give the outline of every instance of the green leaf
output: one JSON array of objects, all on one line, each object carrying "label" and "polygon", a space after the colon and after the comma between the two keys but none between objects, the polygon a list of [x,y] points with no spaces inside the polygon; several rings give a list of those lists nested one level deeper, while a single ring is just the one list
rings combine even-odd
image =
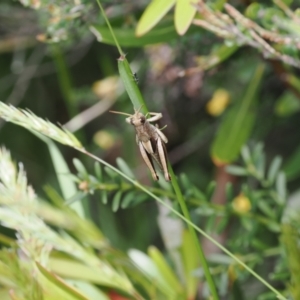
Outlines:
[{"label": "green leaf", "polygon": [[198,198],[199,202],[199,206],[202,202],[207,202],[207,199],[204,193],[196,187],[194,185],[192,188],[192,195],[197,198]]},{"label": "green leaf", "polygon": [[199,269],[199,259],[197,255],[197,251],[191,235],[186,229],[183,233],[183,240],[181,248],[182,252],[182,257],[184,265],[186,284],[186,289],[187,295],[186,299],[194,299],[197,291],[197,288],[199,279],[193,274],[198,267]]},{"label": "green leaf", "polygon": [[252,111],[248,111],[242,110],[236,106],[231,109],[222,123],[212,147],[212,158],[214,162],[218,165],[227,164],[233,162],[238,156],[240,152],[241,147],[247,140],[250,135],[255,119],[255,115]]},{"label": "green leaf", "polygon": [[40,264],[41,263],[36,262],[36,264],[38,268],[41,273],[40,276],[42,276],[42,284],[46,291],[45,292],[48,298],[46,299],[54,299],[57,297],[56,299],[75,300],[89,300],[85,296],[81,294],[78,290],[66,283],[64,280],[53,273],[49,271]]},{"label": "green leaf", "polygon": [[257,204],[260,210],[267,216],[272,219],[276,219],[276,213],[275,215],[274,211],[266,201],[267,200],[262,199],[261,200],[257,202]]},{"label": "green leaf", "polygon": [[211,181],[208,185],[206,191],[206,197],[209,202],[214,192],[216,187],[216,183],[215,181]]},{"label": "green leaf", "polygon": [[229,217],[224,215],[219,221],[218,219],[218,221],[215,228],[215,232],[218,234],[220,234],[224,229],[225,231],[225,228],[227,225],[229,221]]},{"label": "green leaf", "polygon": [[276,156],[273,160],[269,169],[268,172],[267,178],[270,183],[270,184],[274,184],[273,183],[280,168],[282,162],[282,158],[278,156]]},{"label": "green leaf", "polygon": [[298,97],[291,91],[286,91],[283,95],[279,97],[279,98],[276,102],[275,108],[275,112],[278,116],[285,117],[292,115],[294,113],[298,112],[300,109],[300,103]]},{"label": "green leaf", "polygon": [[256,96],[262,77],[264,70],[264,65],[259,65],[256,70],[252,79],[248,87],[245,95],[241,102],[231,108],[222,123],[213,144],[211,153],[212,157],[216,164],[229,164],[237,158],[242,147],[250,135],[255,119],[255,115],[253,111],[251,111],[251,107],[255,100]]},{"label": "green leaf", "polygon": [[115,171],[110,168],[106,166],[105,165],[104,170],[106,173],[110,178],[115,179],[118,175]]},{"label": "green leaf", "polygon": [[104,190],[102,191],[101,192],[101,200],[103,204],[107,204],[108,200],[107,193],[108,192]]},{"label": "green leaf", "polygon": [[148,254],[152,259],[155,264],[159,270],[161,275],[162,275],[171,288],[178,294],[182,294],[183,293],[183,289],[180,283],[174,273],[170,267],[167,263],[162,254],[156,247],[152,246],[148,248]]},{"label": "green leaf", "polygon": [[132,261],[139,267],[141,271],[151,278],[157,289],[161,290],[167,297],[168,298],[161,298],[164,299],[175,299],[176,297],[176,293],[168,283],[162,275],[161,273],[152,259],[144,253],[140,251],[135,249],[130,249],[132,250],[129,250],[128,254]]},{"label": "green leaf", "polygon": [[225,186],[225,192],[227,201],[229,202],[233,199],[234,195],[233,190],[233,186],[232,182],[227,182]]},{"label": "green leaf", "polygon": [[263,179],[265,175],[266,167],[266,158],[264,153],[261,153],[261,155],[257,157],[257,158],[254,163],[255,163],[255,167],[260,180],[264,180]]},{"label": "green leaf", "polygon": [[226,166],[226,172],[233,175],[238,176],[246,176],[248,173],[246,169],[242,167],[233,165],[228,165],[230,166]]},{"label": "green leaf", "polygon": [[131,191],[132,192],[129,192],[124,196],[122,200],[121,207],[123,209],[127,208],[131,203],[132,202],[133,202],[135,198],[134,195],[135,197],[135,192]]},{"label": "green leaf", "polygon": [[148,6],[141,17],[137,25],[136,32],[136,36],[141,36],[152,29],[167,13],[174,5],[176,1],[177,0],[153,0]]},{"label": "green leaf", "polygon": [[251,155],[249,147],[246,145],[244,145],[241,150],[241,155],[246,165],[250,164],[252,160],[251,159]]},{"label": "green leaf", "polygon": [[122,191],[118,191],[115,195],[112,202],[112,211],[115,212],[119,209],[120,202],[122,193]]},{"label": "green leaf", "polygon": [[118,60],[118,67],[120,76],[124,84],[126,90],[132,103],[134,108],[139,109],[142,105],[141,111],[145,114],[148,112],[146,107],[145,102],[140,91],[138,87],[133,79],[133,74],[130,68],[130,66],[128,62],[125,57],[120,57]]},{"label": "green leaf", "polygon": [[252,153],[253,163],[255,164],[257,160],[260,160],[260,157],[265,154],[263,153],[264,147],[263,143],[259,142],[261,143],[257,143],[254,148]]},{"label": "green leaf", "polygon": [[195,59],[198,66],[201,70],[208,70],[218,65],[227,59],[235,53],[239,48],[237,45],[228,46],[224,44],[220,44],[218,45],[214,45],[213,49],[212,50],[208,55],[204,55],[198,56]]},{"label": "green leaf", "polygon": [[49,262],[50,266],[53,271],[61,276],[73,279],[82,280],[88,282],[94,283],[99,285],[107,287],[120,289],[124,292],[131,294],[133,292],[133,288],[131,284],[125,275],[124,277],[122,271],[120,274],[116,271],[109,265],[99,260],[99,265],[95,265],[95,267],[88,266],[83,263],[71,259],[51,257]]},{"label": "green leaf", "polygon": [[211,216],[216,214],[215,210],[214,209],[210,207],[201,206],[195,210],[196,213],[202,216]]},{"label": "green leaf", "polygon": [[196,1],[192,2],[192,1],[181,0],[177,0],[175,8],[175,26],[176,30],[180,35],[184,35],[188,29],[196,13]]},{"label": "green leaf", "polygon": [[280,224],[279,224],[275,222],[269,222],[267,223],[266,224],[266,225],[270,231],[277,233],[280,233],[281,232],[281,228]]},{"label": "green leaf", "polygon": [[129,166],[127,164],[122,158],[118,157],[116,160],[116,162],[120,170],[124,173],[131,178],[135,178],[135,177]]},{"label": "green leaf", "polygon": [[279,196],[278,199],[277,198],[279,204],[283,205],[285,202],[287,194],[286,187],[286,178],[284,172],[279,172],[278,177],[277,175],[276,185],[276,189]]},{"label": "green leaf", "polygon": [[73,159],[73,163],[77,171],[80,175],[84,175],[81,177],[86,178],[87,178],[89,174],[88,173],[85,167],[79,159],[75,158]]},{"label": "green leaf", "polygon": [[95,174],[97,178],[101,183],[102,181],[102,170],[100,165],[99,162],[95,162],[94,165]]},{"label": "green leaf", "polygon": [[[94,167],[96,176],[99,182],[103,182],[103,174],[102,169],[99,163],[97,162],[95,162]],[[100,197],[103,204],[106,205],[108,201],[107,192],[106,190],[101,190],[100,193]]]},{"label": "green leaf", "polygon": [[254,225],[252,220],[248,219],[249,218],[245,218],[241,216],[241,218],[240,218],[242,226],[248,231],[252,231]]},{"label": "green leaf", "polygon": [[72,205],[74,202],[82,200],[85,196],[86,198],[87,193],[79,191],[77,192],[70,198],[65,201],[65,205],[68,206]]},{"label": "green leaf", "polygon": [[183,190],[190,190],[192,187],[191,182],[189,180],[188,176],[186,174],[182,173],[179,178],[181,184],[183,188]]},{"label": "green leaf", "polygon": [[111,300],[111,298],[102,291],[99,288],[92,284],[84,281],[78,280],[72,280],[68,279],[68,283],[70,283],[74,286],[75,286],[88,297],[88,299],[107,300]]},{"label": "green leaf", "polygon": [[[146,34],[138,38],[135,34],[134,29],[122,28],[113,28],[114,33],[121,47],[142,47],[147,45],[156,44],[164,42],[171,41],[178,37],[177,33],[173,24],[168,23],[164,24],[157,28],[152,30]],[[90,29],[94,35],[95,35],[99,42],[111,45],[115,45],[115,43],[110,32],[108,28],[103,26],[93,25],[95,26],[90,26]]]},{"label": "green leaf", "polygon": [[[34,134],[46,143],[48,147],[52,160],[56,174],[62,194],[64,199],[69,199],[78,192],[75,184],[71,177],[67,175],[71,173],[66,162],[58,148],[53,141],[37,132],[31,132]],[[78,214],[80,216],[84,218],[84,211],[82,205],[80,201],[77,201],[71,204],[71,208],[75,210]]]},{"label": "green leaf", "polygon": [[289,73],[285,75],[285,81],[288,83],[299,92],[300,92],[300,81],[299,77],[294,75],[295,74]]}]

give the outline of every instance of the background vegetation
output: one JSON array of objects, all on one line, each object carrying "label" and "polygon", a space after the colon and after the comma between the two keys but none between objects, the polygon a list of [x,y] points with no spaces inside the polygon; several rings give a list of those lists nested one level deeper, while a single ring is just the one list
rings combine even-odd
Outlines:
[{"label": "background vegetation", "polygon": [[[120,49],[116,48],[115,42],[97,2],[81,0],[68,1],[30,0],[17,2],[2,0],[0,4],[0,137],[2,148],[0,152],[0,216],[1,230],[0,273],[1,299],[287,299],[300,299],[299,217],[300,137],[299,131],[300,89],[299,71],[300,25],[299,0],[253,1],[195,1],[193,5],[186,1],[101,1]],[[143,109],[164,114],[159,124],[168,138],[168,157],[175,174],[170,185],[160,175],[160,182],[154,183],[136,147],[134,128],[125,122],[125,117],[108,113],[110,109],[131,113],[144,98],[146,105]],[[203,250],[209,267],[207,271],[199,253]],[[203,233],[195,241],[195,231]],[[64,131],[54,124],[63,124]],[[202,238],[206,231],[210,239]],[[127,55],[120,60],[121,51]],[[68,146],[56,145],[52,140]],[[99,156],[103,161],[95,162]]]}]

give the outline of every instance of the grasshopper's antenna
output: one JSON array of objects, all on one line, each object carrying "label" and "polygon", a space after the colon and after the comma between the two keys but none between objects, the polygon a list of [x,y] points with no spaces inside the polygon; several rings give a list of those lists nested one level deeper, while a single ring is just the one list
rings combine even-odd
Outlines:
[{"label": "grasshopper's antenna", "polygon": [[143,103],[137,110],[135,109],[134,108],[135,112],[136,113],[140,112],[141,108],[145,105]]},{"label": "grasshopper's antenna", "polygon": [[124,115],[129,116],[133,116],[131,114],[123,113],[125,112],[111,111],[111,110],[108,112],[112,113]]}]

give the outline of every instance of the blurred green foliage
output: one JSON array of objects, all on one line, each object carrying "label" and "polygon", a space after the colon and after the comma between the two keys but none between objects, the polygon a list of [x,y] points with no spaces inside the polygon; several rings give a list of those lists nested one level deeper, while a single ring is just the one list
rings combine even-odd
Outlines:
[{"label": "blurred green foliage", "polygon": [[[139,80],[138,86],[149,109],[164,114],[159,124],[168,138],[168,154],[194,224],[202,228],[269,283],[287,299],[299,299],[299,209],[300,150],[299,115],[300,87],[299,72],[300,24],[299,1],[280,0],[255,2],[235,1],[232,5],[221,1],[197,1],[195,6],[186,10],[184,1],[145,1],[102,1],[117,39]],[[169,211],[165,211],[134,183],[71,148],[56,147],[49,139],[36,136],[0,118],[0,144],[10,150],[13,158],[2,148],[0,158],[0,220],[1,224],[0,277],[0,299],[106,299],[148,299],[209,299],[209,290],[190,235],[182,221]],[[109,114],[110,108],[131,114],[133,110],[122,82],[118,78],[118,52],[96,2],[81,0],[70,1],[24,0],[19,2],[4,0],[0,4],[0,100],[13,106],[28,109],[48,122],[44,126],[56,132],[52,124],[60,123],[77,136],[84,148],[112,164],[128,176],[144,184],[149,191],[169,203],[177,211],[181,211],[171,186],[162,179],[154,184],[138,152],[133,129],[121,116]],[[277,299],[277,295],[252,276],[233,259],[222,253],[204,240],[203,245],[220,299]],[[38,123],[28,115],[38,128]]]}]

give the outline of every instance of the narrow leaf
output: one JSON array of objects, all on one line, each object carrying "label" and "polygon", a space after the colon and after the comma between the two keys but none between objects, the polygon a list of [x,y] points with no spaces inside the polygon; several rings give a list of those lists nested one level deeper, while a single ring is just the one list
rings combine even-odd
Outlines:
[{"label": "narrow leaf", "polygon": [[[169,21],[167,25],[163,25],[156,29],[154,29],[142,36],[137,38],[137,37],[133,29],[123,28],[113,28],[114,33],[121,47],[142,47],[148,45],[160,43],[170,41],[178,37],[173,24],[170,24]],[[111,45],[115,45],[115,43],[108,28],[107,27],[94,25],[90,27],[91,32],[95,35],[99,42]]]},{"label": "narrow leaf", "polygon": [[245,168],[239,166],[229,165],[231,166],[226,166],[226,172],[233,175],[238,176],[246,176],[248,172],[247,171]]},{"label": "narrow leaf", "polygon": [[123,209],[127,208],[131,203],[132,202],[134,201],[134,192],[128,192],[124,197],[122,200],[121,207]]},{"label": "narrow leaf", "polygon": [[83,179],[84,178],[88,177],[88,172],[87,172],[85,167],[79,159],[75,158],[73,159],[73,163],[76,169],[79,174],[83,175]]},{"label": "narrow leaf", "polygon": [[278,200],[279,204],[283,205],[285,202],[287,193],[286,188],[286,178],[284,172],[279,172],[278,177],[277,175],[276,185],[276,189],[279,196]]},{"label": "narrow leaf", "polygon": [[263,199],[259,201],[258,200],[257,204],[260,210],[267,216],[272,219],[276,219],[276,215],[275,215],[274,211],[266,201],[266,200]]},{"label": "narrow leaf", "polygon": [[229,58],[231,56],[240,48],[236,45],[228,46],[224,44],[220,44],[218,45],[214,45],[214,46],[211,52],[207,55],[202,55],[195,58],[196,62],[198,66],[201,70],[208,70],[218,65]]},{"label": "narrow leaf", "polygon": [[268,172],[268,176],[267,178],[270,183],[270,184],[274,184],[273,183],[280,168],[282,161],[281,157],[278,156],[274,158],[272,162]]},{"label": "narrow leaf", "polygon": [[193,1],[181,0],[177,0],[175,8],[175,28],[179,35],[184,35],[188,29],[195,15],[196,11],[196,1],[192,2]]},{"label": "narrow leaf", "polygon": [[216,183],[215,181],[211,181],[208,185],[207,189],[206,190],[206,197],[209,202],[214,192],[216,187]]},{"label": "narrow leaf", "polygon": [[115,171],[110,168],[106,166],[105,165],[104,170],[106,173],[110,178],[115,179],[118,175]]},{"label": "narrow leaf", "polygon": [[118,157],[116,161],[117,164],[120,170],[124,173],[131,178],[134,178],[135,177],[129,166],[127,164],[122,158]]},{"label": "narrow leaf", "polygon": [[241,155],[244,161],[247,165],[250,163],[251,163],[251,155],[249,147],[246,145],[244,145],[241,150]]},{"label": "narrow leaf", "polygon": [[140,269],[143,272],[151,278],[158,289],[159,289],[168,297],[165,299],[175,299],[176,295],[176,293],[170,286],[166,281],[155,264],[151,258],[142,252],[138,250],[134,249],[130,249],[132,250],[129,250],[128,254],[131,259]]},{"label": "narrow leaf", "polygon": [[247,140],[250,135],[255,119],[255,115],[253,111],[251,111],[251,107],[254,102],[264,70],[264,65],[259,65],[256,70],[243,99],[228,112],[220,128],[213,144],[211,154],[214,161],[217,165],[221,165],[229,163],[235,160],[239,154],[241,148]]},{"label": "narrow leaf", "polygon": [[[92,283],[111,288],[117,288],[127,293],[131,293],[133,290],[131,284],[126,277],[116,271],[110,266],[103,262],[99,261],[99,265],[95,265],[94,267],[88,266],[83,263],[78,261],[65,258],[51,257],[49,263],[52,271],[56,273],[60,276],[72,279],[81,280]],[[50,274],[54,273],[48,271]]]},{"label": "narrow leaf", "polygon": [[167,13],[173,6],[175,4],[176,0],[153,0],[148,6],[144,12],[138,23],[136,30],[136,36],[141,36],[152,29]]},{"label": "narrow leaf", "polygon": [[167,263],[162,254],[156,247],[153,246],[149,247],[148,252],[149,255],[152,259],[154,263],[155,263],[161,274],[170,286],[177,294],[179,293],[183,293],[183,290],[181,285],[174,273],[170,267]]},{"label": "narrow leaf", "polygon": [[95,174],[97,178],[101,183],[102,181],[102,170],[100,165],[99,162],[95,162],[94,166]]},{"label": "narrow leaf", "polygon": [[[54,167],[61,191],[64,199],[70,199],[77,193],[77,189],[75,184],[73,180],[70,175],[70,171],[66,162],[60,151],[56,145],[52,140],[45,136],[37,132],[32,133],[45,142],[48,147]],[[82,205],[80,201],[76,201],[69,206],[76,211],[78,215],[84,218],[84,210]]]},{"label": "narrow leaf", "polygon": [[197,251],[193,242],[192,236],[191,236],[190,232],[186,231],[184,231],[183,236],[182,250],[182,254],[184,265],[185,271],[186,283],[187,299],[194,299],[197,290],[198,280],[194,274],[195,270],[200,267],[199,266],[199,260],[197,255]]},{"label": "narrow leaf", "polygon": [[[53,273],[49,271],[40,264],[40,263],[36,262],[36,264],[39,270],[44,277],[44,279],[49,281],[50,284],[51,282],[53,288],[51,289],[52,293],[56,290],[61,289],[64,293],[65,291],[65,297],[67,297],[63,299],[71,299],[76,300],[74,299],[81,300],[89,300],[85,296],[81,294],[78,290],[66,283],[64,280]],[[58,293],[57,292],[56,296],[62,296],[62,294]],[[49,283],[48,285],[49,288]]]},{"label": "narrow leaf", "polygon": [[107,204],[108,200],[107,193],[108,192],[104,190],[102,191],[101,192],[101,199],[103,204]]},{"label": "narrow leaf", "polygon": [[121,191],[118,191],[115,195],[112,202],[112,211],[115,212],[119,209],[120,202],[122,193]]},{"label": "narrow leaf", "polygon": [[231,182],[227,182],[225,186],[225,192],[227,201],[230,202],[233,198],[233,184]]},{"label": "narrow leaf", "polygon": [[118,67],[120,75],[130,99],[132,101],[133,107],[137,109],[141,107],[142,104],[143,106],[141,110],[145,115],[148,112],[146,107],[145,102],[138,87],[133,79],[133,74],[131,70],[128,62],[125,57],[121,56],[118,60]]}]

